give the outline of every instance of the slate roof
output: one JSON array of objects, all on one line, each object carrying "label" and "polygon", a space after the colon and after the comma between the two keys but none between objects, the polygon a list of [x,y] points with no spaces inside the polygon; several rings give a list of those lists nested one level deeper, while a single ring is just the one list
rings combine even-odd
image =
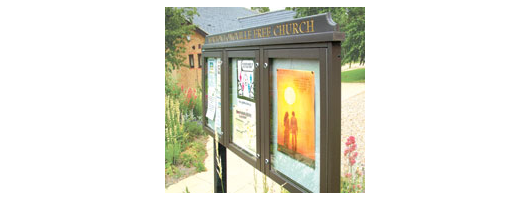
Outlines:
[{"label": "slate roof", "polygon": [[194,16],[193,23],[208,34],[215,34],[235,30],[240,28],[240,24],[238,18],[242,17],[247,16],[258,14],[258,12],[242,7],[197,7],[197,11],[200,16]]},{"label": "slate roof", "polygon": [[257,26],[285,21],[291,20],[295,18],[296,13],[295,11],[287,10],[277,10],[279,11],[274,11],[250,16],[242,17],[238,18],[241,25],[241,28],[247,28]]},{"label": "slate roof", "polygon": [[258,13],[257,11],[253,11],[243,7],[197,7],[197,11],[201,16],[194,16],[193,23],[209,35],[221,33],[250,27],[259,26],[267,24],[290,20],[294,19],[296,12],[286,10],[282,10],[264,13]]}]

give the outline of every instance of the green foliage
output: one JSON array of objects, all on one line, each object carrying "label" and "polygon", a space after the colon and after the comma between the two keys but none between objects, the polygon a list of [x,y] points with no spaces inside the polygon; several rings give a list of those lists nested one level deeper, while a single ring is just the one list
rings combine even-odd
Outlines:
[{"label": "green foliage", "polygon": [[189,167],[193,166],[195,167],[197,172],[205,171],[204,161],[206,157],[206,150],[205,146],[201,141],[205,136],[201,137],[199,137],[195,140],[189,143],[187,146],[186,150],[182,153],[180,157],[179,164],[181,164],[189,168]]},{"label": "green foliage", "polygon": [[201,124],[195,121],[189,121],[189,120],[184,122],[184,131],[191,134],[189,135],[195,138],[196,137],[197,137],[205,135],[204,130],[203,132],[202,126]]},{"label": "green foliage", "polygon": [[347,8],[347,22],[342,30],[346,33],[346,37],[342,44],[342,51],[341,53],[343,58],[342,63],[358,62],[361,64],[365,63],[365,7],[355,7],[353,8]]},{"label": "green foliage", "polygon": [[268,12],[270,11],[269,7],[251,7],[251,10],[253,10],[257,11],[261,13]]},{"label": "green foliage", "polygon": [[[201,122],[202,120],[202,115],[203,111],[202,102],[202,96],[200,92],[198,92],[199,94],[195,100],[193,101],[197,102],[195,104],[195,109],[193,111],[194,116],[196,116]],[[201,126],[201,130],[202,132],[202,128]]]},{"label": "green foliage", "polygon": [[353,70],[347,71],[345,71],[341,72],[341,82],[360,83],[364,83],[365,81],[365,68],[362,68]]},{"label": "green foliage", "polygon": [[[202,114],[202,110],[197,108],[201,108],[200,97],[198,100],[194,98],[187,98],[183,92],[179,92],[178,87],[175,92],[170,92],[170,95],[166,95],[166,113],[165,117],[166,141],[166,153],[165,155],[166,161],[174,165],[181,164],[185,164],[188,168],[195,162],[191,162],[195,156],[191,156],[192,153],[185,154],[184,151],[190,148],[194,148],[193,152],[206,151],[204,145],[193,141],[206,135],[202,128],[199,111]],[[193,114],[197,112],[197,116]],[[185,114],[186,111],[189,114]]]},{"label": "green foliage", "polygon": [[191,118],[201,120],[202,116],[202,97],[200,88],[181,88],[181,92],[178,94],[181,94],[177,97],[181,103],[180,105],[180,109],[183,114],[186,115],[186,118]]},{"label": "green foliage", "polygon": [[353,62],[365,63],[365,7],[289,7],[285,10],[294,10],[296,13],[296,18],[314,15],[327,12],[331,13],[333,21],[337,23],[341,31],[345,32],[346,36],[345,40],[342,43],[342,50],[341,48],[342,59],[341,64]]},{"label": "green foliage", "polygon": [[353,179],[344,177],[341,177],[340,180],[340,184],[341,188],[340,189],[340,193],[364,193],[365,191],[365,181],[364,176],[358,176]]},{"label": "green foliage", "polygon": [[206,166],[205,168],[204,162],[197,162],[195,163],[196,171],[197,173],[206,171]]},{"label": "green foliage", "polygon": [[193,162],[193,158],[191,154],[186,152],[184,153],[182,153],[181,158],[179,161],[180,163],[181,164],[189,168]]},{"label": "green foliage", "polygon": [[177,82],[170,73],[166,71],[165,76],[165,89],[166,95],[167,95],[173,98],[179,97],[182,91],[178,86],[177,88]]},{"label": "green foliage", "polygon": [[297,18],[314,15],[328,12],[331,13],[333,20],[340,25],[340,23],[344,21],[345,17],[345,13],[347,10],[347,8],[339,7],[293,7],[289,9],[296,11],[296,14],[295,18]]},{"label": "green foliage", "polygon": [[170,71],[180,67],[181,66],[187,66],[183,63],[185,63],[186,57],[182,55],[185,51],[184,45],[187,40],[187,35],[192,35],[195,28],[192,22],[193,16],[198,14],[195,8],[173,8],[165,7],[165,55],[166,71]]}]

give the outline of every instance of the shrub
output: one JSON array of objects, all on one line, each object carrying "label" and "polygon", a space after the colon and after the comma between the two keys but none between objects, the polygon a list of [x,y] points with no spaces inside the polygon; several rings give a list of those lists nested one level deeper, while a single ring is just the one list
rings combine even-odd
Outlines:
[{"label": "shrub", "polygon": [[203,136],[204,134],[204,132],[202,128],[202,125],[196,121],[188,121],[184,122],[184,131],[189,133],[193,136],[196,137]]}]

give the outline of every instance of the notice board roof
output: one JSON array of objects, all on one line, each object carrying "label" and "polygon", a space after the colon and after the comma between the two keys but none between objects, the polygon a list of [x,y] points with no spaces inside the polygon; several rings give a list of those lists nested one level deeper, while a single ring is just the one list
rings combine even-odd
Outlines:
[{"label": "notice board roof", "polygon": [[338,25],[332,20],[330,13],[322,13],[324,14],[315,15],[292,20],[274,23],[231,31],[207,36],[205,40],[204,49],[231,47],[252,46],[263,45],[286,44],[320,42],[333,41],[343,41],[345,37],[345,34],[339,31]]}]

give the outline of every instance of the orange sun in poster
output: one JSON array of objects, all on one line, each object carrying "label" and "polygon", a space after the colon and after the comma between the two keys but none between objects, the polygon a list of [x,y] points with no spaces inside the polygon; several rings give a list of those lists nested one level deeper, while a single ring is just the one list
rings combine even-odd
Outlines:
[{"label": "orange sun in poster", "polygon": [[286,102],[290,105],[291,105],[295,102],[296,98],[296,95],[292,87],[287,87],[285,90],[284,94]]},{"label": "orange sun in poster", "polygon": [[315,150],[315,113],[314,72],[297,70],[278,69],[277,73],[278,117],[278,132],[277,136],[278,146],[278,150],[295,159],[314,168]]}]

